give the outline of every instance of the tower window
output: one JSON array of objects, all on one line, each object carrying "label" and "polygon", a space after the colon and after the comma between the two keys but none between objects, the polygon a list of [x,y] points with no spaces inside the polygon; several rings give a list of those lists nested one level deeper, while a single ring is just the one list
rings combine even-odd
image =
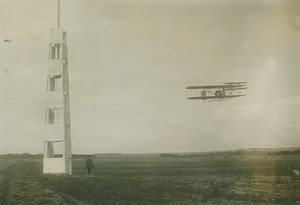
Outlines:
[{"label": "tower window", "polygon": [[45,157],[48,158],[62,158],[63,156],[63,141],[45,141],[44,147],[45,151]]},{"label": "tower window", "polygon": [[49,75],[48,78],[48,88],[47,90],[51,92],[57,91],[62,82],[61,83],[62,78],[61,80],[61,75],[52,75],[54,76]]},{"label": "tower window", "polygon": [[48,124],[54,124],[54,118],[55,120],[54,116],[55,118],[54,109],[50,109],[49,107],[48,112]]},{"label": "tower window", "polygon": [[49,80],[50,80],[49,85],[49,91],[55,91],[55,78],[54,77],[50,77]]},{"label": "tower window", "polygon": [[49,59],[53,60],[60,59],[61,59],[62,49],[62,44],[56,43],[54,44],[50,44]]},{"label": "tower window", "polygon": [[47,108],[46,109],[45,122],[46,126],[49,125],[50,127],[55,126],[59,126],[63,125],[64,121],[64,107],[49,107]]}]

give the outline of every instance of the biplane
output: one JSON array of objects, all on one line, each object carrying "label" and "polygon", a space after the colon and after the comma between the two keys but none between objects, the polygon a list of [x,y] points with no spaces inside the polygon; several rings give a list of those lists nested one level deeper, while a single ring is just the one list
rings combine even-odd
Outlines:
[{"label": "biplane", "polygon": [[211,99],[220,100],[233,98],[245,96],[247,95],[247,91],[248,87],[247,86],[247,82],[229,82],[218,85],[214,85],[194,86],[190,86],[186,87],[187,95],[187,99],[193,100],[196,99],[200,99],[204,100]]}]

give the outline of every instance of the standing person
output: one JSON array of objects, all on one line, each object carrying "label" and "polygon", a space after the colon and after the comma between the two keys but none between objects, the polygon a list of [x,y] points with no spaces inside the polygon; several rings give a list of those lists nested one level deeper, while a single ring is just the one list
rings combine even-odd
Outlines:
[{"label": "standing person", "polygon": [[93,160],[92,157],[93,156],[89,156],[86,160],[86,168],[88,172],[88,175],[92,174],[91,173],[91,171],[94,166]]}]

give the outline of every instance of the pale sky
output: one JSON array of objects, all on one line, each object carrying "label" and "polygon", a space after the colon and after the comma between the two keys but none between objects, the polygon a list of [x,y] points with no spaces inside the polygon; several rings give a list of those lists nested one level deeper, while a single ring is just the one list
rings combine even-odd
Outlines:
[{"label": "pale sky", "polygon": [[[97,153],[180,152],[223,150],[256,147],[277,147],[300,146],[300,60],[299,56],[300,44],[300,30],[295,21],[295,17],[300,14],[300,5],[298,0],[111,0],[62,0],[62,26],[68,33],[72,145],[74,153]],[[50,28],[56,27],[56,0],[0,0],[0,154],[21,152],[42,153],[43,149],[45,109],[45,96]],[[190,101],[186,99],[185,86],[219,84],[231,81],[248,81],[248,96],[219,102],[210,102],[198,100]],[[10,38],[11,43],[3,42]]]}]

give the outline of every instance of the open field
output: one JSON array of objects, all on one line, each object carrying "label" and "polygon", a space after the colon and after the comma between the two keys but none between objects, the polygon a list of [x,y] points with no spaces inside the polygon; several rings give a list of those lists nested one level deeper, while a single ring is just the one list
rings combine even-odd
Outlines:
[{"label": "open field", "polygon": [[223,157],[171,158],[154,155],[130,155],[108,156],[104,155],[95,159],[95,168],[92,177],[86,177],[85,159],[75,159],[73,163],[73,176],[47,175],[42,175],[42,160],[20,160],[12,165],[7,161],[8,167],[2,160],[1,164],[2,170],[0,176],[0,205],[22,205],[49,204],[57,205],[68,204],[73,205],[106,204],[142,204],[172,204],[176,205],[209,204],[298,204],[300,200],[300,178],[293,175],[292,170],[296,169],[300,170],[300,157]]}]

